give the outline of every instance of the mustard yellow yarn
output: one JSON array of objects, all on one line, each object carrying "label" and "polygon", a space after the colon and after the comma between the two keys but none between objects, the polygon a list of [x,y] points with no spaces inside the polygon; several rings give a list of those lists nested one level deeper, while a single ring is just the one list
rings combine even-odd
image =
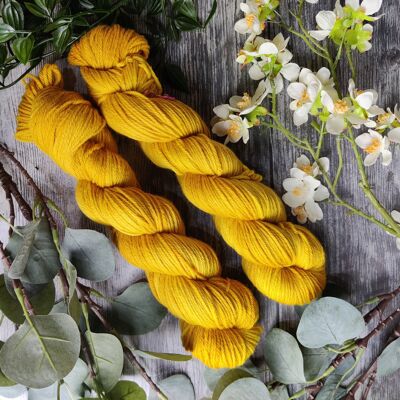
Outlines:
[{"label": "mustard yellow yarn", "polygon": [[[128,164],[118,153],[117,147],[103,119],[91,104],[76,93],[63,90],[62,76],[57,66],[47,64],[36,78],[32,76],[19,108],[17,136],[19,140],[34,143],[47,154],[65,171],[78,179],[76,198],[80,208],[91,220],[110,226],[114,229],[115,242],[122,254],[127,260],[145,271],[151,288],[156,298],[181,320],[183,346],[210,367],[217,368],[225,367],[232,368],[243,364],[253,352],[259,340],[261,329],[257,324],[259,316],[258,304],[249,289],[239,282],[220,277],[221,269],[215,253],[209,246],[200,241],[186,236],[183,222],[176,208],[166,199],[143,192],[139,187],[134,173]],[[133,46],[135,52],[141,50]]]},{"label": "mustard yellow yarn", "polygon": [[279,302],[289,304],[302,304],[307,303],[319,296],[326,283],[324,250],[318,240],[303,227],[287,222],[284,206],[276,193],[261,182],[262,178],[242,164],[228,148],[210,139],[209,130],[196,112],[179,101],[163,97],[160,83],[146,60],[150,48],[143,37],[130,30],[115,25],[97,27],[84,36],[70,51],[69,62],[79,67],[93,97],[98,103],[109,126],[116,131],[139,142],[146,155],[158,166],[172,170],[176,173],[184,193],[191,202],[202,210],[214,216],[217,228],[227,243],[243,257],[244,270],[255,286],[268,297]]}]

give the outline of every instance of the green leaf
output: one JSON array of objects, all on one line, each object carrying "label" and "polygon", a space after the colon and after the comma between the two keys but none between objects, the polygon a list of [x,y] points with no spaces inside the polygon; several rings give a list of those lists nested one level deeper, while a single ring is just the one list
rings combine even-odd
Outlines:
[{"label": "green leaf", "polygon": [[[15,39],[12,43],[12,50],[17,59],[23,64],[27,64],[29,62],[34,45],[34,41],[33,37],[29,36],[27,36],[27,37]],[[26,258],[26,262],[28,261]],[[33,240],[32,243],[33,245]]]},{"label": "green leaf", "polygon": [[311,381],[316,379],[322,375],[328,367],[335,356],[335,354],[323,348],[312,349],[304,347],[303,346],[302,351],[304,362],[304,371],[307,381]]},{"label": "green leaf", "polygon": [[355,361],[353,357],[348,357],[329,375],[325,381],[324,385],[318,394],[315,400],[338,400],[343,398],[346,393],[346,389],[340,386],[342,382],[346,379],[348,373],[353,367]]},{"label": "green leaf", "polygon": [[[110,391],[117,383],[122,373],[123,365],[123,350],[121,344],[117,338],[111,334],[99,333],[95,333],[87,331],[86,336],[93,354],[96,368],[96,374],[99,380],[106,391]],[[90,381],[88,385],[93,385]]]},{"label": "green leaf", "polygon": [[4,22],[12,27],[16,30],[22,30],[24,27],[24,14],[23,10],[21,6],[18,2],[13,0],[10,0],[5,3],[1,13]]},{"label": "green leaf", "polygon": [[206,20],[203,25],[203,28],[206,27],[214,16],[217,10],[217,0],[214,0],[212,6],[212,7],[208,16]]},{"label": "green leaf", "polygon": [[7,340],[0,352],[0,364],[5,375],[16,382],[31,388],[41,388],[46,387],[63,378],[72,370],[77,361],[80,350],[80,334],[77,326],[71,317],[65,314],[54,314],[45,316],[31,316],[32,326],[26,321],[15,334]]},{"label": "green leaf", "polygon": [[0,23],[0,43],[6,42],[7,41],[15,35],[15,30],[9,25],[4,23]]},{"label": "green leaf", "polygon": [[212,400],[234,400],[238,399],[245,400],[269,400],[270,398],[268,390],[264,384],[249,373],[249,372],[242,369],[232,369],[234,370],[229,370],[221,377],[216,386],[212,396]]},{"label": "green leaf", "polygon": [[46,18],[48,17],[48,13],[38,6],[36,4],[28,2],[25,2],[24,4],[31,14],[41,18]]},{"label": "green leaf", "polygon": [[72,31],[69,25],[64,25],[59,27],[52,33],[53,39],[53,44],[58,54],[62,54],[67,48],[72,35]]},{"label": "green leaf", "polygon": [[0,44],[0,65],[4,64],[5,60],[6,60],[8,54],[6,45]]},{"label": "green leaf", "polygon": [[89,371],[85,362],[78,358],[77,362],[72,370],[63,380],[60,390],[60,398],[58,399],[57,396],[58,382],[57,382],[50,386],[42,389],[30,389],[28,392],[28,400],[69,400],[81,398],[84,394],[85,389],[84,382],[88,375]]},{"label": "green leaf", "polygon": [[[54,244],[50,227],[46,219],[40,219],[39,224],[30,253],[26,267],[22,275],[17,274],[22,281],[34,284],[43,284],[52,281],[57,274],[61,266],[58,252]],[[23,227],[17,227],[18,231],[22,234],[24,238],[14,232],[11,237],[7,245],[6,249],[13,260],[19,254],[24,243],[25,236],[28,235],[33,223],[31,223]]]},{"label": "green leaf", "polygon": [[149,2],[148,0],[147,11],[148,15],[153,16],[160,14],[165,10],[165,0],[150,0]]},{"label": "green leaf", "polygon": [[192,357],[193,356],[184,354],[164,353],[157,352],[138,350],[134,350],[134,354],[140,357],[151,359],[159,359],[177,362],[184,362],[188,361],[192,359]]},{"label": "green leaf", "polygon": [[123,293],[112,300],[111,305],[111,319],[116,329],[122,334],[141,335],[149,332],[157,328],[167,313],[166,308],[157,302],[150,290],[149,286],[147,282],[140,282],[132,285],[126,289]]},{"label": "green leaf", "polygon": [[[0,369],[0,387],[7,387],[14,386],[17,384],[5,376],[3,372]],[[3,346],[4,344],[4,342],[0,341],[0,351]],[[0,390],[0,394],[1,396],[1,392]]]},{"label": "green leaf", "polygon": [[303,346],[311,348],[319,348],[329,344],[334,344],[341,345],[347,340],[358,337],[363,331],[365,327],[365,323],[362,315],[359,310],[347,302],[338,298],[328,297],[324,297],[310,304],[303,313],[297,331],[297,337],[299,341]]},{"label": "green leaf", "polygon": [[270,396],[271,400],[288,400],[289,398],[288,392],[286,386],[279,386],[270,391]]},{"label": "green leaf", "polygon": [[43,31],[46,32],[50,32],[58,28],[58,27],[70,24],[71,20],[72,19],[66,18],[60,18],[47,25],[46,26]]},{"label": "green leaf", "polygon": [[[195,400],[195,396],[194,389],[190,380],[188,377],[182,374],[178,374],[169,377],[159,382],[158,381],[158,385],[167,396],[171,400],[178,399],[191,400]],[[152,391],[149,396],[149,400],[157,400],[158,396]]]},{"label": "green leaf", "polygon": [[297,341],[293,336],[281,329],[273,328],[266,337],[264,348],[264,356],[274,378],[281,383],[289,384],[304,383],[306,380],[304,374],[303,357]]},{"label": "green leaf", "polygon": [[[6,287],[4,279],[4,275],[0,275],[0,309],[8,319],[19,325],[23,323],[25,319],[24,315],[18,300],[9,293]],[[53,282],[49,282],[45,287],[30,298],[32,304],[35,311],[38,315],[44,315],[49,313],[54,305],[55,297],[55,288]]]},{"label": "green leaf", "polygon": [[188,93],[189,89],[188,88],[188,84],[185,76],[183,72],[179,66],[174,64],[165,64],[164,69],[164,76],[168,83],[172,86],[186,93]]},{"label": "green leaf", "polygon": [[94,5],[91,1],[87,0],[79,0],[79,3],[80,7],[81,7],[85,9],[90,9],[94,8]]},{"label": "green leaf", "polygon": [[85,229],[74,229],[66,228],[65,235],[62,245],[62,249],[65,255],[76,268],[78,276],[96,282],[105,280],[112,276],[115,269],[115,263],[112,245],[106,236],[96,231]]},{"label": "green leaf", "polygon": [[377,377],[380,378],[391,374],[397,371],[400,367],[400,337],[387,346],[377,359]]},{"label": "green leaf", "polygon": [[122,380],[117,383],[112,390],[108,393],[108,397],[112,400],[146,400],[146,394],[144,390],[135,382],[127,381]]}]

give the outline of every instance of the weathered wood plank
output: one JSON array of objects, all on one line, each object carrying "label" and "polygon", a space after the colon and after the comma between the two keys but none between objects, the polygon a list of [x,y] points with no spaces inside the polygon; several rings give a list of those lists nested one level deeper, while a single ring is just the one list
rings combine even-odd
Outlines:
[{"label": "weathered wood plank", "polygon": [[[393,239],[374,226],[333,206],[324,205],[324,220],[309,227],[323,242],[327,251],[329,280],[341,287],[346,298],[357,303],[374,294],[394,288],[400,282],[399,256]],[[245,72],[241,73],[234,61],[237,52],[244,39],[233,33],[234,22],[239,16],[239,1],[219,0],[218,13],[206,32],[185,34],[182,41],[169,49],[170,59],[179,64],[187,74],[191,91],[188,95],[169,91],[174,95],[195,108],[207,121],[211,118],[213,106],[226,101],[229,96],[254,87]],[[7,144],[27,168],[47,196],[55,201],[65,212],[72,227],[88,227],[103,230],[83,217],[74,200],[74,180],[63,173],[44,155],[33,146],[16,142],[14,138],[16,112],[24,87],[18,85],[1,94],[0,122],[1,142]],[[150,192],[160,194],[172,200],[181,212],[187,225],[188,234],[210,243],[216,250],[224,267],[224,274],[247,281],[241,271],[239,257],[222,242],[213,225],[210,217],[197,210],[185,200],[172,173],[155,168],[131,141],[118,137],[121,150],[134,168],[144,189]],[[398,22],[400,11],[398,0],[386,0],[383,7],[384,18],[376,24],[373,50],[359,58],[359,86],[366,88],[374,86],[379,92],[382,106],[393,106],[399,99],[400,69],[400,30]],[[260,130],[254,132],[248,145],[238,144],[231,146],[244,162],[265,177],[265,182],[282,194],[282,182],[299,153],[276,133]],[[400,209],[400,163],[399,150],[395,149],[393,165],[386,169],[378,164],[368,170],[378,196],[389,209]],[[175,318],[168,317],[157,331],[132,340],[138,348],[170,352],[182,352],[178,327]],[[198,398],[207,394],[202,374],[203,367],[196,361],[178,364],[151,361],[145,363],[155,379],[161,379],[173,373],[184,372],[192,379]],[[288,329],[295,325],[296,315],[292,308],[278,305],[258,295],[261,304],[262,320],[266,330],[277,324]],[[367,210],[368,206],[359,188],[356,165],[351,160],[350,150],[346,147],[345,154],[346,161],[340,191],[359,206]],[[128,265],[117,254],[118,266],[114,277],[107,282],[98,286],[111,294],[118,293],[134,280],[144,276],[141,271]],[[371,399],[397,400],[400,389],[400,381],[397,375],[378,383],[375,387]],[[306,47],[294,39],[289,45],[295,56],[294,60],[301,65],[316,69],[322,65],[313,63]],[[85,92],[83,83],[76,70],[68,66],[65,61],[59,61],[65,72],[68,87]],[[333,9],[334,0],[306,6],[307,17],[306,26],[315,27],[314,16],[319,8]],[[288,126],[292,127],[288,97],[281,95],[278,106]],[[282,1],[282,14],[287,16],[287,10],[295,5],[295,0]],[[2,325],[0,332],[3,339],[11,333],[13,328],[10,324]],[[322,153],[329,157],[335,153],[333,140]],[[342,81],[347,81],[349,75],[346,67],[341,74]],[[261,344],[255,355],[256,360],[262,356]],[[4,201],[0,201],[0,213],[4,212]],[[204,17],[209,8],[205,7],[201,10]],[[23,180],[18,178],[19,187],[23,187]],[[379,342],[371,352],[377,353]],[[32,193],[25,187],[31,197]]]}]

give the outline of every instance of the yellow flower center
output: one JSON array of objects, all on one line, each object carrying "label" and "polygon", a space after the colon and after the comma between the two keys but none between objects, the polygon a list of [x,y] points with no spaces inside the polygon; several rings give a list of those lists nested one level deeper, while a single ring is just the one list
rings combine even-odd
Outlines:
[{"label": "yellow flower center", "polygon": [[238,122],[232,121],[228,129],[227,130],[228,135],[230,136],[234,136],[240,133],[240,126]]},{"label": "yellow flower center", "polygon": [[299,206],[293,209],[293,214],[296,216],[300,216],[298,217],[302,218],[306,217],[306,213],[304,207],[305,206]]},{"label": "yellow flower center", "polygon": [[302,95],[300,99],[297,102],[297,106],[300,107],[304,105],[305,104],[310,101],[310,98],[307,91],[305,90]]},{"label": "yellow flower center", "polygon": [[386,113],[382,114],[377,117],[377,121],[378,125],[381,125],[386,124],[391,116],[391,114],[389,113]]},{"label": "yellow flower center", "polygon": [[369,154],[376,152],[380,147],[381,145],[381,141],[378,139],[380,138],[373,138],[370,145],[364,149],[365,152]]},{"label": "yellow flower center", "polygon": [[308,175],[312,175],[313,171],[313,169],[312,165],[303,165],[300,169],[304,172],[308,174]]},{"label": "yellow flower center", "polygon": [[243,98],[242,96],[242,101],[239,101],[237,104],[240,110],[242,110],[250,106],[251,104],[251,98],[248,93],[244,93]]},{"label": "yellow flower center", "polygon": [[297,197],[302,195],[302,193],[303,193],[301,188],[299,187],[297,187],[293,189],[292,194]]},{"label": "yellow flower center", "polygon": [[256,16],[253,14],[248,14],[245,19],[246,19],[247,26],[250,28],[252,28],[253,27]]},{"label": "yellow flower center", "polygon": [[349,111],[349,108],[347,102],[344,100],[337,100],[334,104],[334,110],[336,114],[343,114]]}]

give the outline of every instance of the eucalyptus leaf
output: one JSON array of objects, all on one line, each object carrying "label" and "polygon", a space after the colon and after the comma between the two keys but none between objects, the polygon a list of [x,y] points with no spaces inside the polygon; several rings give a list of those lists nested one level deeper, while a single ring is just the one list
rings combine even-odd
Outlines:
[{"label": "eucalyptus leaf", "polygon": [[23,10],[21,6],[17,1],[13,0],[8,0],[3,6],[1,14],[4,22],[12,27],[16,30],[22,30],[24,27],[24,14]]},{"label": "eucalyptus leaf", "polygon": [[84,393],[84,382],[88,375],[89,371],[85,362],[79,358],[78,359],[72,371],[63,379],[63,382],[60,388],[60,395],[59,399],[57,397],[58,382],[57,382],[50,386],[42,389],[30,389],[28,392],[28,400],[70,400],[80,398]]},{"label": "eucalyptus leaf", "polygon": [[365,322],[362,315],[359,310],[349,303],[341,299],[330,297],[325,297],[311,303],[302,314],[297,331],[297,337],[299,341],[303,346],[311,348],[319,348],[329,344],[334,344],[341,345],[347,340],[355,338],[361,335],[365,327]]},{"label": "eucalyptus leaf", "polygon": [[[6,377],[2,371],[0,369],[0,387],[6,387],[15,386],[16,384],[15,382]],[[3,346],[4,344],[4,342],[0,341],[0,351]],[[1,395],[1,390],[0,392],[0,397]]]},{"label": "eucalyptus leaf", "polygon": [[304,362],[304,371],[307,381],[311,381],[316,379],[322,375],[330,365],[331,361],[335,358],[335,354],[324,348],[310,349],[303,346],[302,351]]},{"label": "eucalyptus leaf", "polygon": [[222,392],[230,385],[235,381],[239,379],[248,378],[254,377],[248,372],[242,369],[236,368],[238,369],[228,369],[221,377],[216,384],[213,393],[212,400],[218,400]]},{"label": "eucalyptus leaf", "polygon": [[[54,244],[50,227],[47,219],[41,218],[38,223],[38,225],[30,252],[28,261],[25,269],[21,275],[17,270],[17,275],[21,281],[36,284],[43,284],[52,281],[61,267],[58,252]],[[24,244],[24,239],[30,232],[34,226],[33,222],[23,227],[17,227],[17,229],[23,237],[14,232],[11,237],[7,245],[6,249],[13,260],[19,254]]]},{"label": "eucalyptus leaf", "polygon": [[[15,297],[11,296],[6,287],[4,279],[4,275],[0,275],[0,309],[8,319],[19,325],[23,323],[25,319],[22,309],[18,301]],[[30,300],[37,315],[44,315],[49,313],[54,305],[55,297],[55,288],[53,282],[49,282],[43,289],[30,298]]]},{"label": "eucalyptus leaf", "polygon": [[11,38],[15,36],[15,31],[13,27],[5,23],[0,23],[0,43],[6,42],[7,41]]},{"label": "eucalyptus leaf", "polygon": [[286,386],[280,385],[270,391],[270,396],[271,400],[288,400],[289,398],[289,396],[288,391]]},{"label": "eucalyptus leaf", "polygon": [[136,382],[126,381],[123,380],[118,382],[108,394],[109,400],[146,400],[147,397],[145,392]]},{"label": "eucalyptus leaf", "polygon": [[44,316],[30,316],[32,326],[26,321],[6,342],[0,352],[0,364],[5,375],[14,381],[31,388],[41,388],[46,387],[63,378],[72,370],[77,361],[80,350],[80,334],[77,326],[71,317],[65,314],[55,314]]},{"label": "eucalyptus leaf", "polygon": [[235,381],[225,388],[217,399],[222,400],[238,400],[236,399],[245,400],[270,400],[271,398],[268,390],[264,383],[257,379],[253,377],[245,377]]},{"label": "eucalyptus leaf", "polygon": [[188,361],[192,359],[192,357],[193,356],[184,354],[164,353],[157,352],[138,350],[134,350],[134,354],[140,357],[151,359],[159,359],[178,362],[183,362]]},{"label": "eucalyptus leaf", "polygon": [[[30,36],[26,36],[28,37],[19,38],[15,39],[12,43],[12,50],[17,59],[23,64],[27,64],[30,59],[31,55],[34,45],[34,39]],[[33,240],[32,243],[33,245]]]},{"label": "eucalyptus leaf", "polygon": [[388,345],[380,355],[377,360],[377,377],[381,378],[382,377],[389,375],[397,371],[400,367],[400,337]]},{"label": "eucalyptus leaf", "polygon": [[[166,395],[168,398],[168,400],[195,400],[195,394],[193,386],[189,378],[182,374],[178,374],[169,377],[159,382],[158,381],[158,385]],[[158,396],[152,391],[149,396],[149,400],[157,400]]]},{"label": "eucalyptus leaf", "polygon": [[121,376],[123,367],[123,350],[120,342],[114,335],[103,333],[95,333],[87,331],[86,336],[93,355],[96,368],[96,374],[106,392],[110,391],[116,384]]},{"label": "eucalyptus leaf", "polygon": [[283,330],[278,328],[273,328],[266,337],[264,348],[264,356],[268,366],[272,374],[277,381],[282,383],[289,384],[303,383],[306,382],[304,372],[303,357],[299,346],[295,338],[291,335]]},{"label": "eucalyptus leaf", "polygon": [[348,357],[329,375],[325,381],[324,385],[316,397],[316,400],[338,400],[342,398],[346,393],[346,388],[341,387],[341,383],[346,379],[348,371],[350,371],[354,365],[355,361],[353,357]]},{"label": "eucalyptus leaf", "polygon": [[111,305],[110,319],[112,320],[115,326],[121,334],[125,334],[138,335],[147,333],[157,328],[167,313],[166,308],[159,304],[151,292],[147,282],[140,282],[132,285],[126,289],[123,293],[112,300]]},{"label": "eucalyptus leaf", "polygon": [[76,268],[78,276],[96,282],[105,280],[112,276],[115,269],[115,263],[112,245],[106,236],[96,231],[85,229],[76,229],[66,228],[65,235],[62,245],[62,250],[66,257]]}]

